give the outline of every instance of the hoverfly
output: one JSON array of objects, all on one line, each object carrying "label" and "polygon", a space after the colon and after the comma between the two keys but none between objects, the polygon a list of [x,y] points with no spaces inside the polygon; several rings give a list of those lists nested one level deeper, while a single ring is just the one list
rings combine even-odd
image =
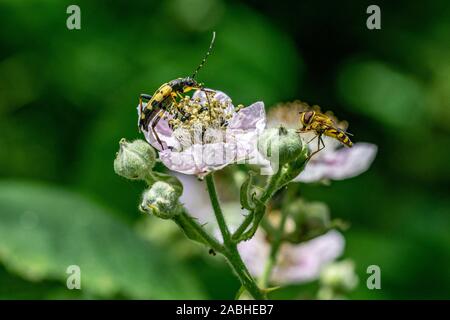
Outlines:
[{"label": "hoverfly", "polygon": [[322,137],[323,135],[328,136],[335,139],[339,141],[343,144],[348,147],[352,147],[353,143],[348,136],[351,134],[339,128],[331,118],[326,114],[321,113],[318,111],[309,110],[300,112],[300,123],[302,124],[302,128],[298,131],[299,133],[312,132],[312,131],[316,133],[316,136],[311,140],[308,143],[317,137],[318,139],[318,146],[316,151],[312,153],[309,157],[310,158],[325,147]]},{"label": "hoverfly", "polygon": [[[211,92],[214,91],[205,89],[202,84],[197,82],[195,79],[199,71],[204,65],[213,48],[215,40],[215,32],[213,32],[212,39],[208,50],[198,67],[195,70],[192,75],[184,78],[178,78],[163,84],[157,89],[153,95],[145,94],[141,94],[139,98],[139,123],[138,125],[140,133],[148,127],[151,122],[152,133],[162,148],[164,148],[155,128],[159,121],[164,115],[166,111],[172,111],[177,102],[177,98],[183,98],[182,93],[186,93],[194,89]],[[181,115],[181,120],[184,121],[188,120],[190,116],[189,114],[183,114],[181,110],[177,110]],[[144,105],[142,102],[148,102]]]}]

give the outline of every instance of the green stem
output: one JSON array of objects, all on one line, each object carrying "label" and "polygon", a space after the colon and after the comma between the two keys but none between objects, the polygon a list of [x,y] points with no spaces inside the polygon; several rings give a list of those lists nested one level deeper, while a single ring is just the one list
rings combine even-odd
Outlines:
[{"label": "green stem", "polygon": [[228,228],[223,214],[221,208],[214,182],[213,177],[212,173],[205,177],[207,188],[216,219],[224,241],[224,244],[227,245],[231,242],[230,232]]},{"label": "green stem", "polygon": [[188,214],[187,214],[183,209],[180,214],[175,217],[174,220],[185,229],[185,232],[194,232],[201,242],[206,244],[211,247],[215,251],[221,253],[225,251],[223,246],[213,237],[209,233],[205,231],[203,227]]},{"label": "green stem", "polygon": [[226,255],[228,261],[237,275],[241,283],[245,288],[253,297],[255,299],[259,300],[263,300],[267,299],[266,295],[262,292],[249,272],[244,263],[237,249],[236,244],[232,244],[228,249],[228,254],[224,254]]},{"label": "green stem", "polygon": [[265,209],[268,201],[275,193],[278,189],[278,182],[282,174],[282,168],[280,168],[275,174],[270,177],[264,190],[256,206],[246,217],[242,223],[234,233],[232,237],[233,241],[239,242],[243,240],[242,237],[244,233],[252,222],[254,220],[254,225],[250,231],[256,230],[259,223],[264,214]]},{"label": "green stem", "polygon": [[265,299],[265,296],[258,287],[255,281],[247,269],[237,249],[237,245],[233,242],[221,208],[212,174],[210,174],[205,177],[208,192],[209,194],[216,219],[223,237],[225,250],[224,255],[238,277],[241,283],[252,296],[255,299]]}]

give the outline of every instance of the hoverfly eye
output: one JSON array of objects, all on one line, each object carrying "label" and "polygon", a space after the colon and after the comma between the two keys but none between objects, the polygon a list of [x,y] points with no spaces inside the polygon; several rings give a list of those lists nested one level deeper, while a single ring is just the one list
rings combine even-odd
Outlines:
[{"label": "hoverfly eye", "polygon": [[313,112],[312,111],[308,111],[303,114],[303,121],[305,124],[309,124],[311,121],[313,116]]}]

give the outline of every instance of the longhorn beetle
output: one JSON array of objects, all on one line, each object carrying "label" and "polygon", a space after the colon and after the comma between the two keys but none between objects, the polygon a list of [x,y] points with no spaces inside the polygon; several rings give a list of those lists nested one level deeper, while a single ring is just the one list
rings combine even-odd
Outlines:
[{"label": "longhorn beetle", "polygon": [[[206,90],[201,83],[198,83],[195,79],[199,71],[204,65],[213,48],[215,40],[215,32],[213,32],[212,39],[208,50],[203,59],[192,75],[184,78],[178,78],[163,84],[157,89],[153,95],[141,94],[139,98],[139,131],[148,130],[149,125],[152,132],[159,144],[164,148],[160,139],[155,129],[156,125],[163,116],[166,111],[170,112],[177,102],[176,98],[183,98],[182,93],[186,93],[194,89],[213,92],[212,90]],[[182,119],[185,121],[189,119],[189,114],[182,114]],[[142,104],[147,100],[147,104]]]}]

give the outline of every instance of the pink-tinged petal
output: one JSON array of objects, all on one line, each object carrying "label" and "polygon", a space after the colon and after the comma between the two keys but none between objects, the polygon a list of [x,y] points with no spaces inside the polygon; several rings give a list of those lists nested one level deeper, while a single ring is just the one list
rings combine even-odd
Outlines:
[{"label": "pink-tinged petal", "polygon": [[[312,281],[318,278],[323,267],[330,263],[342,255],[345,245],[345,241],[342,235],[338,232],[333,230],[323,235],[302,244],[296,245],[284,243],[280,249],[278,262],[273,271],[272,281],[279,284],[300,283]],[[259,278],[263,273],[265,264],[270,252],[270,245],[266,240],[264,234],[259,230],[252,239],[246,242],[242,242],[238,246],[239,251],[251,274]]]},{"label": "pink-tinged petal", "polygon": [[265,240],[265,234],[261,231],[257,231],[253,238],[247,241],[244,241],[238,244],[238,250],[242,258],[249,270],[252,275],[257,278],[261,277],[264,271],[264,267],[270,252],[270,247],[269,243]]},{"label": "pink-tinged petal", "polygon": [[[177,141],[172,136],[172,130],[169,126],[167,119],[161,118],[155,126],[155,130],[162,143],[165,150],[170,147],[177,146]],[[163,149],[157,140],[155,136],[150,127],[151,127],[152,122],[150,122],[149,127],[143,130],[144,135],[148,143],[150,144],[159,151],[163,150]],[[137,108],[139,117],[138,118],[138,126],[141,113],[139,104]],[[145,102],[144,107],[147,106]]]},{"label": "pink-tinged petal", "polygon": [[[228,95],[221,91],[215,90],[209,88],[205,88],[205,90],[210,91],[214,91],[215,93],[213,97],[218,101],[221,103],[231,103],[231,99]],[[200,99],[201,102],[207,102],[206,92],[202,90],[196,90],[193,95],[192,98],[195,99]]]},{"label": "pink-tinged petal", "polygon": [[[298,245],[286,244],[280,253],[280,264],[275,267],[272,279],[276,283],[281,284],[307,282],[312,281],[318,278],[323,267],[330,263],[343,254],[345,243],[345,239],[339,232],[332,230],[325,234],[309,241],[303,244]],[[283,265],[283,255],[286,260],[291,261]]]},{"label": "pink-tinged petal", "polygon": [[[235,112],[233,104],[231,99],[228,95],[221,91],[213,90],[214,89],[204,88],[207,90],[214,91],[215,93],[213,97],[215,99],[221,104],[223,104],[227,105],[227,107],[225,111],[226,114],[232,114]],[[200,103],[203,104],[208,102],[205,91],[201,90],[196,90],[192,97],[194,99],[200,99]]]},{"label": "pink-tinged petal", "polygon": [[[206,187],[205,182],[200,180],[193,176],[173,172],[174,175],[180,180],[183,185],[183,192],[179,200],[187,210],[188,214],[191,216],[208,231],[216,237],[218,241],[223,242],[222,238],[214,213]],[[230,202],[224,201],[226,202],[222,202],[222,209],[226,220],[230,230],[230,232],[234,232],[242,222],[242,221],[247,213],[246,209],[242,209],[240,203],[232,201]]]},{"label": "pink-tinged petal", "polygon": [[176,140],[173,136],[173,131],[169,126],[168,121],[164,119],[160,119],[155,127],[155,131],[161,141],[162,145],[159,143],[151,129],[144,131],[145,138],[151,145],[159,151],[161,151],[164,149],[168,149],[169,147],[173,147],[178,146],[178,142]]},{"label": "pink-tinged petal", "polygon": [[232,117],[229,122],[228,127],[229,130],[239,129],[242,130],[256,130],[260,132],[265,129],[266,123],[266,116],[265,112],[264,103],[260,101],[258,101],[247,107],[243,108]]},{"label": "pink-tinged petal", "polygon": [[236,155],[243,151],[238,150],[236,145],[220,142],[221,143],[203,144],[195,144],[183,151],[179,152],[173,152],[170,150],[164,150],[159,153],[160,158],[164,165],[171,170],[186,174],[194,174],[201,177],[212,171],[219,170],[227,165],[236,161]]},{"label": "pink-tinged petal", "polygon": [[322,154],[320,152],[310,160],[301,174],[293,180],[306,183],[316,182],[327,179],[336,180],[341,180],[354,177],[366,171],[372,163],[377,153],[377,146],[369,143],[355,143],[352,148],[342,148],[325,152]]},{"label": "pink-tinged petal", "polygon": [[206,223],[214,225],[215,223],[215,218],[209,196],[206,190],[205,182],[200,180],[195,177],[191,175],[187,175],[175,172],[174,174],[181,182],[183,186],[183,192],[179,200],[184,206],[187,210],[190,215],[198,220],[198,222],[202,225]]}]

